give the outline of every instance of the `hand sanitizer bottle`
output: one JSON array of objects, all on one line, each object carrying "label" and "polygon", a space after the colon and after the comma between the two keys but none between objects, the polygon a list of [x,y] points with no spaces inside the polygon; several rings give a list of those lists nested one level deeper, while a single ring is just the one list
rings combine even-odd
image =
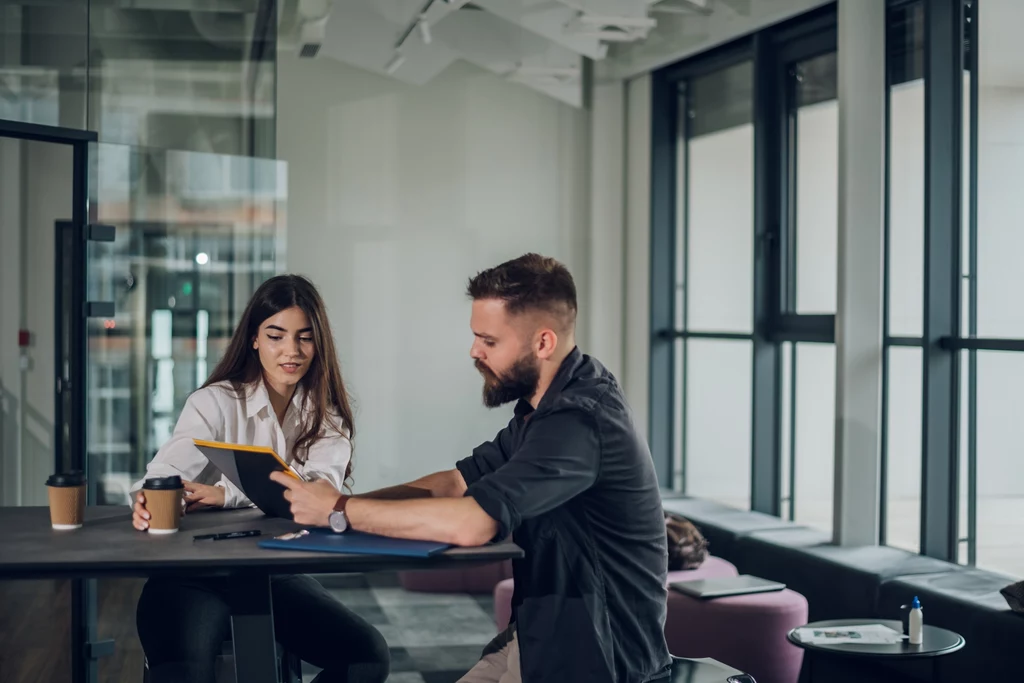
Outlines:
[{"label": "hand sanitizer bottle", "polygon": [[913,645],[921,645],[923,638],[923,613],[919,599],[916,595],[912,602],[909,617],[909,643]]}]

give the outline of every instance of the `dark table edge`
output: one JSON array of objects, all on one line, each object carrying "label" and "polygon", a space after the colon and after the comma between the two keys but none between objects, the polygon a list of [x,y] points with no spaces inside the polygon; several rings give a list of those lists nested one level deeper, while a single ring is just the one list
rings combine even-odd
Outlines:
[{"label": "dark table edge", "polygon": [[426,571],[481,565],[524,557],[524,552],[520,549],[501,557],[490,554],[469,555],[465,554],[453,557],[437,556],[424,561],[425,558],[389,556],[385,557],[368,555],[357,560],[347,555],[344,562],[332,562],[321,557],[297,559],[293,557],[267,558],[255,563],[252,559],[224,560],[208,564],[164,562],[147,565],[120,562],[94,563],[83,569],[63,563],[42,563],[13,568],[8,566],[0,569],[0,580],[62,579],[166,576],[217,576],[241,574],[265,575],[310,573],[323,574],[336,574],[415,570]]},{"label": "dark table edge", "polygon": [[965,638],[957,633],[959,639],[957,643],[947,648],[940,650],[931,650],[927,652],[866,652],[840,649],[841,646],[824,647],[813,644],[805,643],[793,636],[794,628],[787,633],[787,641],[796,646],[807,651],[845,657],[852,657],[884,659],[924,659],[944,656],[962,650],[966,643]]}]

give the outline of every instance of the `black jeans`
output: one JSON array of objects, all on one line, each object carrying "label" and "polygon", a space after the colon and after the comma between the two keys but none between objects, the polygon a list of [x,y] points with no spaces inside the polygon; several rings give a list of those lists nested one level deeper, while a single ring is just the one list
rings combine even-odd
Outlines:
[{"label": "black jeans", "polygon": [[[145,585],[137,607],[137,630],[148,662],[151,683],[215,683],[215,659],[231,634],[230,615],[231,593],[229,579],[179,579],[151,578]],[[271,577],[271,593],[275,637],[284,649],[311,664],[323,669],[314,683],[383,683],[389,674],[389,650],[383,636],[371,625],[343,605],[309,575],[288,575]]]}]

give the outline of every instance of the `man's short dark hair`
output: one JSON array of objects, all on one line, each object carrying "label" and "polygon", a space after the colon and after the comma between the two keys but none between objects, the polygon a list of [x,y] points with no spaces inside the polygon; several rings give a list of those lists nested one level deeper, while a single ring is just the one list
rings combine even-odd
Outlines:
[{"label": "man's short dark hair", "polygon": [[572,277],[567,268],[557,260],[533,253],[529,253],[481,272],[469,280],[467,293],[473,300],[490,299],[499,299],[503,301],[508,312],[513,315],[529,311],[542,311],[555,315],[571,328],[575,322],[577,311],[576,288]]}]

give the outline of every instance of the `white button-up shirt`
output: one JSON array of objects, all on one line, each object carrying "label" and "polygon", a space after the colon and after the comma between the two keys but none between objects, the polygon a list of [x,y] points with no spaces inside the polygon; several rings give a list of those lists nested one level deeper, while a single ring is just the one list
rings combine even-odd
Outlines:
[{"label": "white button-up shirt", "polygon": [[352,449],[348,436],[328,427],[325,435],[309,448],[303,464],[295,460],[294,445],[303,430],[303,419],[308,410],[302,385],[297,387],[282,422],[278,421],[264,383],[260,380],[246,389],[244,398],[239,398],[229,382],[221,382],[195,391],[187,400],[170,439],[163,445],[148,466],[145,478],[135,483],[131,488],[132,500],[147,478],[177,475],[186,480],[225,488],[225,508],[251,506],[251,501],[210,462],[194,445],[193,439],[270,447],[307,480],[326,479],[341,491],[346,470],[351,458]]}]

